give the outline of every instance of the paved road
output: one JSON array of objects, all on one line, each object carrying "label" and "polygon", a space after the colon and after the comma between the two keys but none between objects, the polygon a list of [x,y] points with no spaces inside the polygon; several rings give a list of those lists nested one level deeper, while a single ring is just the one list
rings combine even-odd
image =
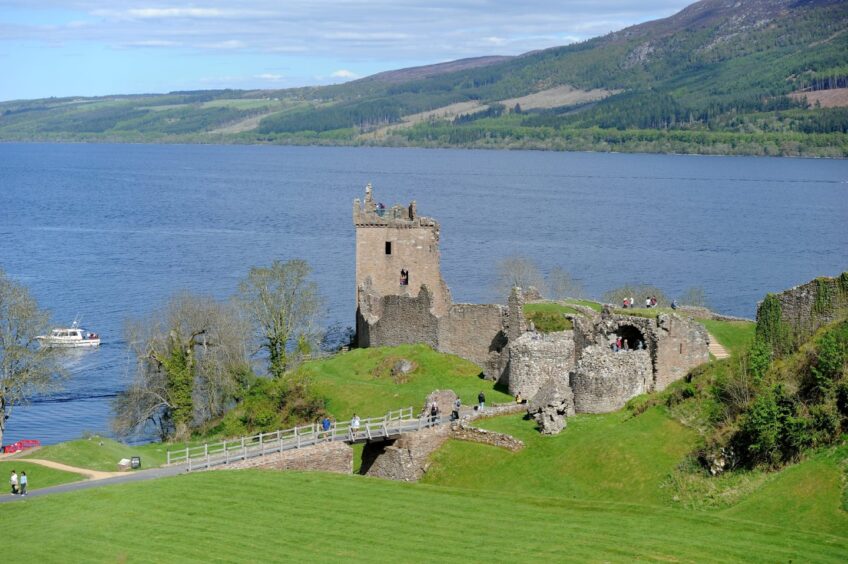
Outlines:
[{"label": "paved road", "polygon": [[39,489],[32,490],[25,496],[6,494],[0,496],[0,503],[14,502],[53,494],[99,487],[116,484],[126,483],[179,475],[186,471],[186,465],[176,465],[168,467],[149,469],[132,472],[113,477],[93,480],[86,480]]}]

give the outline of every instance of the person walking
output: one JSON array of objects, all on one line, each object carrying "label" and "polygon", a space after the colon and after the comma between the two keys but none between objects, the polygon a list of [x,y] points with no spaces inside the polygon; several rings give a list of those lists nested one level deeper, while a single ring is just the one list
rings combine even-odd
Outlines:
[{"label": "person walking", "polygon": [[484,410],[485,406],[485,396],[482,390],[478,395],[478,408],[480,411]]},{"label": "person walking", "polygon": [[451,420],[453,421],[458,420],[460,416],[461,402],[460,398],[457,397],[457,398],[454,404],[454,408],[451,415]]},{"label": "person walking", "polygon": [[431,424],[436,424],[438,421],[439,409],[437,403],[434,402],[431,406],[430,415],[430,420]]},{"label": "person walking", "polygon": [[11,492],[12,495],[16,495],[18,492],[18,476],[14,468],[11,472],[10,480]]},{"label": "person walking", "polygon": [[20,477],[20,495],[25,496],[27,495],[27,491],[28,479],[25,471],[22,471]]},{"label": "person walking", "polygon": [[360,427],[361,421],[358,415],[354,413],[352,420],[351,419],[350,429],[353,434],[357,433],[358,432]]},{"label": "person walking", "polygon": [[328,416],[324,416],[324,417],[321,422],[321,427],[323,432],[324,438],[328,438],[329,437],[329,433],[331,426],[331,421]]}]

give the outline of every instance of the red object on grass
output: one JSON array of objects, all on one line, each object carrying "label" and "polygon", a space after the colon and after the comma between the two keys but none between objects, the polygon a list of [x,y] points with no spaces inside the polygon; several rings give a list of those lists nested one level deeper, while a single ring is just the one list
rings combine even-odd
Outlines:
[{"label": "red object on grass", "polygon": [[36,439],[24,439],[12,444],[7,445],[3,448],[3,452],[7,454],[18,452],[27,449],[41,446],[40,441]]}]

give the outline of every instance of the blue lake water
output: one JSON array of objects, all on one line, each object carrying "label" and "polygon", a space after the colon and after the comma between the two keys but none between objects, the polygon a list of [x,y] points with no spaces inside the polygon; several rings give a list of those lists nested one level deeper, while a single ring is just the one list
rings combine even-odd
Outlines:
[{"label": "blue lake water", "polygon": [[327,300],[326,323],[354,324],[354,233],[351,220],[352,202],[371,181],[377,199],[388,204],[417,200],[419,213],[437,218],[442,223],[442,271],[456,302],[497,302],[491,289],[496,261],[512,253],[533,257],[545,271],[559,265],[581,281],[591,296],[632,281],[656,284],[673,297],[692,285],[704,288],[713,310],[750,317],[763,294],[848,269],[848,161],[729,157],[368,148],[164,145],[0,144],[0,269],[27,286],[60,325],[79,317],[104,338],[99,350],[70,352],[65,360],[71,376],[65,389],[13,411],[4,443],[30,437],[50,443],[77,437],[85,431],[107,432],[111,400],[131,378],[135,366],[122,339],[124,320],[145,315],[182,289],[226,298],[251,266],[297,257],[308,259]]}]

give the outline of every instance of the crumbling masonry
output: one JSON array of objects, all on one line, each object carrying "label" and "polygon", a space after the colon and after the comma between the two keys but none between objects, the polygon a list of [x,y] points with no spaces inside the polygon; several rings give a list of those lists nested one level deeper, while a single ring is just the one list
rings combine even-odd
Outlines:
[{"label": "crumbling masonry", "polygon": [[[524,298],[521,289],[514,289],[506,305],[452,304],[450,291],[441,276],[439,248],[440,228],[435,219],[418,215],[415,202],[386,208],[375,201],[371,186],[367,185],[364,201],[354,200],[353,217],[356,232],[357,342],[360,347],[423,343],[440,352],[455,354],[476,363],[487,377],[509,387],[510,392],[528,398],[551,398],[549,407],[532,401],[542,420],[574,413],[599,413],[620,409],[628,399],[643,393],[660,390],[684,376],[693,367],[709,360],[707,332],[700,323],[674,315],[663,314],[654,319],[615,314],[609,309],[599,313],[586,309],[583,316],[573,316],[574,330],[543,335],[527,329],[523,312]],[[618,337],[628,340],[629,349],[615,353],[610,345]],[[558,423],[547,422],[546,427],[558,431]],[[566,386],[572,394],[563,393]]]}]

